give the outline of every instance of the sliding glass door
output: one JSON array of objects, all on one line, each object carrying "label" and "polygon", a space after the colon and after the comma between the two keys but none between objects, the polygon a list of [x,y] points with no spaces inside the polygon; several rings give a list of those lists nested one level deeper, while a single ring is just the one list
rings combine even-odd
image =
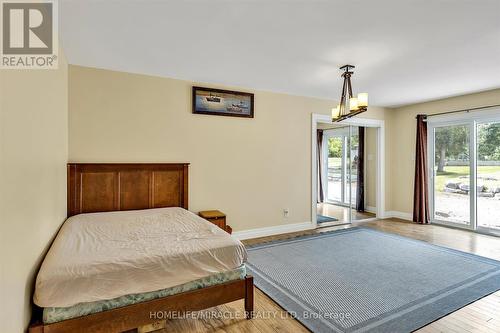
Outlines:
[{"label": "sliding glass door", "polygon": [[431,218],[433,222],[490,233],[500,233],[500,220],[497,215],[500,210],[500,119],[483,116],[475,115],[463,120],[430,120],[428,124],[429,160],[429,182]]},{"label": "sliding glass door", "polygon": [[326,214],[331,217],[336,217],[334,222],[341,223],[351,223],[352,219],[352,209],[355,205],[357,178],[359,132],[358,127],[352,126],[342,126],[323,130],[322,150],[323,162],[322,175],[324,194],[325,199],[321,208],[321,215]]}]

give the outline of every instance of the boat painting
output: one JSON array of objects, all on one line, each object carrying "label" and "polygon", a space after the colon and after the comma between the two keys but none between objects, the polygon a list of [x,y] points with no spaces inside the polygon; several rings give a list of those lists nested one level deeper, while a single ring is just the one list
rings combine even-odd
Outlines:
[{"label": "boat painting", "polygon": [[225,116],[246,117],[253,118],[254,112],[253,101],[254,103],[254,95],[250,93],[241,92],[199,87],[193,87],[193,113],[201,114],[220,115]]},{"label": "boat painting", "polygon": [[212,95],[212,93],[210,93],[210,96],[206,97],[206,101],[208,102],[212,102],[219,103],[221,102],[221,98],[216,95]]}]

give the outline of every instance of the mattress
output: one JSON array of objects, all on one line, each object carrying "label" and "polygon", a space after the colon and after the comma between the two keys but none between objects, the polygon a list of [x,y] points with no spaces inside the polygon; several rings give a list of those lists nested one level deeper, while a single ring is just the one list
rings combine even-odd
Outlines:
[{"label": "mattress", "polygon": [[246,276],[246,267],[243,265],[237,269],[212,275],[196,280],[177,286],[146,293],[133,294],[121,296],[115,299],[84,303],[80,303],[70,307],[48,307],[43,309],[43,324],[49,324],[100,312],[138,303],[189,291],[216,285],[231,281],[242,279]]},{"label": "mattress", "polygon": [[37,276],[34,297],[34,303],[41,307],[70,307],[80,303],[94,302],[114,299],[121,296],[156,291],[177,286],[212,275],[233,270],[243,265],[248,257],[243,244],[211,223],[182,208],[175,207],[142,210],[84,214],[73,216],[66,220],[49,250]]}]

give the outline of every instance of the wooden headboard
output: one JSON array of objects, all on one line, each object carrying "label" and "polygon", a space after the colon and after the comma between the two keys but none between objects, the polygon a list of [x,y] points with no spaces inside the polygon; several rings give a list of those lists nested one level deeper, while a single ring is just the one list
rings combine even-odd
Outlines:
[{"label": "wooden headboard", "polygon": [[168,163],[164,164],[150,163],[133,164],[113,163],[68,163],[68,171],[67,216],[71,216],[82,213],[141,209],[167,207],[182,207],[188,210],[188,169],[189,163]]}]

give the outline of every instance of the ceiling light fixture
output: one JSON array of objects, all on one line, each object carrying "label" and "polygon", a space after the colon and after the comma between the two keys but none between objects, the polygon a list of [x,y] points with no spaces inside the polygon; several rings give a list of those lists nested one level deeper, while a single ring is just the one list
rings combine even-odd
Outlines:
[{"label": "ceiling light fixture", "polygon": [[353,97],[351,81],[351,77],[354,72],[351,70],[356,67],[352,65],[345,65],[339,68],[344,71],[341,76],[344,79],[341,97],[339,104],[334,108],[332,108],[332,122],[339,122],[354,116],[363,112],[367,111],[368,103],[368,93],[359,93],[357,97]]}]

